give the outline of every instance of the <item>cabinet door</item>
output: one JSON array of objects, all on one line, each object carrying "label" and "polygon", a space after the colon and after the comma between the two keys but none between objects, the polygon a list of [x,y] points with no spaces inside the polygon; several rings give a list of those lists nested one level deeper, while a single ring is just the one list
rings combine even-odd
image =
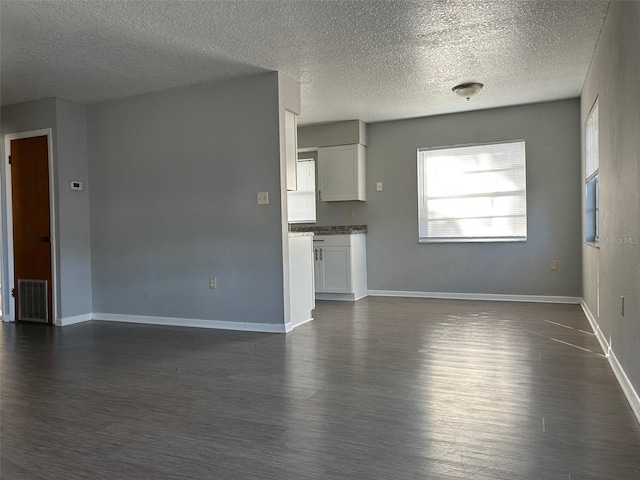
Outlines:
[{"label": "cabinet door", "polygon": [[319,148],[318,153],[318,174],[319,196],[321,201],[335,201],[358,200],[358,160],[357,156],[358,152],[357,145],[347,145],[343,146]]},{"label": "cabinet door", "polygon": [[314,246],[313,252],[314,258],[314,292],[321,292],[322,276],[322,264],[320,260],[320,251],[319,253],[320,248]]},{"label": "cabinet door", "polygon": [[316,292],[325,293],[352,293],[350,258],[350,247],[318,247],[318,260],[317,264],[321,264],[318,270],[318,283],[316,283]]}]

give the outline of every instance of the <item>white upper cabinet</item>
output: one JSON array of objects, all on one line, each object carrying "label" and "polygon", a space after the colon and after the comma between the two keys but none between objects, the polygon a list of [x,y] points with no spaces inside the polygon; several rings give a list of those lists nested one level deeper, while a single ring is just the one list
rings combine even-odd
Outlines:
[{"label": "white upper cabinet", "polygon": [[296,115],[288,110],[285,110],[285,147],[286,169],[286,183],[288,192],[297,190],[297,140]]},{"label": "white upper cabinet", "polygon": [[324,202],[335,201],[366,201],[366,146],[359,144],[337,146],[323,147],[318,148],[318,177],[319,199]]}]

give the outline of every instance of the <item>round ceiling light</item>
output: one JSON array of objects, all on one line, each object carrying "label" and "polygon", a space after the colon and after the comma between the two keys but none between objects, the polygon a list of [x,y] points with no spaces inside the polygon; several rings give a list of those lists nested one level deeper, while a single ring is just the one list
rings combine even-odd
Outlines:
[{"label": "round ceiling light", "polygon": [[452,90],[454,92],[458,95],[468,100],[480,92],[484,85],[482,83],[474,82],[470,82],[468,83],[464,83],[453,87]]}]

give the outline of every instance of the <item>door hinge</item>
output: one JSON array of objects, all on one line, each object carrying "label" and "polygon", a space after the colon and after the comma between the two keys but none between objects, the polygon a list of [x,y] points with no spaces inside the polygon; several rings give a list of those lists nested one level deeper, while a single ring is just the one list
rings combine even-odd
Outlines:
[{"label": "door hinge", "polygon": [[15,288],[12,288],[11,291],[11,296],[14,297],[15,297]]},{"label": "door hinge", "polygon": [[8,162],[10,166],[12,163],[12,159],[10,154],[8,157]]}]

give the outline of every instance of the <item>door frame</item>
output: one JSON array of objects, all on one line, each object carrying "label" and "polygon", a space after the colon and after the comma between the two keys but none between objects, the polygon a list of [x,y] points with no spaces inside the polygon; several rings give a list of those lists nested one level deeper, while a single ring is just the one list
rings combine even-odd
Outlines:
[{"label": "door frame", "polygon": [[8,162],[11,154],[11,141],[26,138],[41,136],[47,136],[48,155],[50,220],[52,287],[52,301],[51,324],[58,325],[59,321],[57,315],[58,308],[57,267],[58,262],[57,255],[57,242],[56,227],[57,223],[55,198],[56,190],[53,156],[53,137],[51,128],[14,133],[4,135],[5,149],[5,179],[4,210],[6,214],[6,227],[2,233],[7,246],[7,258],[6,264],[3,268],[3,275],[7,280],[2,289],[2,298],[3,302],[2,318],[3,322],[14,322],[16,318],[14,298],[11,294],[11,290],[16,287],[14,283],[13,219],[11,169]]}]

